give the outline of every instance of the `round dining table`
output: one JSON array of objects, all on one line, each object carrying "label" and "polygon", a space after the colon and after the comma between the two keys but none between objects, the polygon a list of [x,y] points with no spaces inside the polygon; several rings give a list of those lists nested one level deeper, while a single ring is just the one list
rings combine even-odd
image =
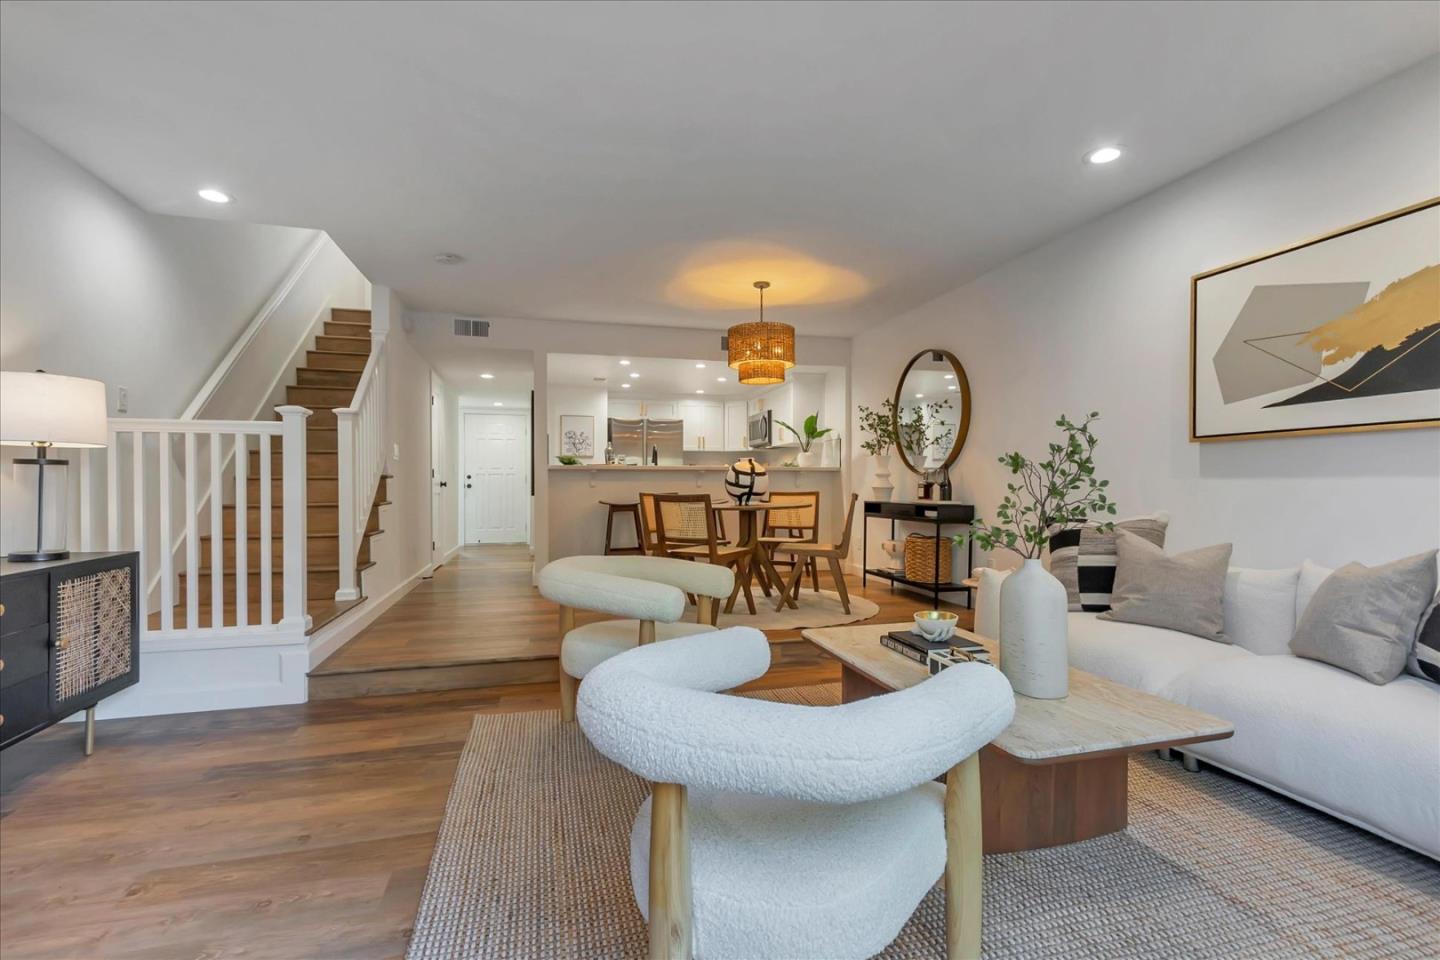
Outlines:
[{"label": "round dining table", "polygon": [[[771,585],[784,594],[784,580],[774,566],[772,559],[761,540],[759,517],[769,509],[767,501],[743,504],[727,503],[716,504],[711,508],[717,512],[732,512],[738,515],[739,535],[736,546],[749,548],[752,557],[745,574],[747,586],[751,575],[757,581],[766,597],[771,596]],[[784,595],[783,599],[786,606],[797,609],[798,605],[790,595]],[[726,613],[733,612],[735,598],[733,594],[725,608]]]}]

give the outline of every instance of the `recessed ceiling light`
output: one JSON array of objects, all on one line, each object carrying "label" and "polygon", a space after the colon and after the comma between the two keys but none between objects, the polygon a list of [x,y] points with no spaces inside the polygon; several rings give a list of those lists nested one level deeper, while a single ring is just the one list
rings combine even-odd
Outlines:
[{"label": "recessed ceiling light", "polygon": [[619,364],[623,366],[629,366],[631,363],[631,361],[627,359],[619,359]]},{"label": "recessed ceiling light", "polygon": [[1094,149],[1085,155],[1085,162],[1094,165],[1102,165],[1110,163],[1120,158],[1123,152],[1120,147],[1113,145],[1107,145]]},{"label": "recessed ceiling light", "polygon": [[924,394],[922,393],[917,393],[914,395],[916,399],[922,399],[924,398]]},{"label": "recessed ceiling light", "polygon": [[718,377],[717,376],[716,381],[720,383],[723,383],[728,382],[727,381],[725,377]]},{"label": "recessed ceiling light", "polygon": [[958,390],[958,386],[954,385],[951,385],[946,388],[951,391]]},{"label": "recessed ceiling light", "polygon": [[494,379],[495,375],[492,373],[485,372],[487,373],[481,373],[480,376],[481,379],[489,380]]},{"label": "recessed ceiling light", "polygon": [[458,254],[449,252],[445,252],[436,255],[433,259],[436,263],[444,265],[454,265],[463,262],[464,258]]},{"label": "recessed ceiling light", "polygon": [[227,204],[232,202],[232,197],[223,191],[213,188],[203,188],[198,191],[198,196],[207,201],[218,204]]},{"label": "recessed ceiling light", "polygon": [[632,386],[628,383],[622,383],[621,386],[624,389],[630,389]]},{"label": "recessed ceiling light", "polygon": [[954,379],[954,373],[948,373],[944,375],[944,379],[949,380]]},{"label": "recessed ceiling light", "polygon": [[492,403],[492,405],[496,407],[500,407],[503,406],[503,402],[497,401]]},{"label": "recessed ceiling light", "polygon": [[694,364],[696,369],[705,369],[707,365],[703,362],[698,362]]},{"label": "recessed ceiling light", "polygon": [[637,372],[632,372],[628,375],[632,379],[640,378],[640,374]]},{"label": "recessed ceiling light", "polygon": [[697,394],[703,394],[706,392],[702,389],[698,389],[694,392]]}]

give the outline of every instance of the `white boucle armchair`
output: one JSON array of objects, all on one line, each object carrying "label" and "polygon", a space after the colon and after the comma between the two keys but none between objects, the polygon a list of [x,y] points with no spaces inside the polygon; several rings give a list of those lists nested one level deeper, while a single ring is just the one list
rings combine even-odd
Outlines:
[{"label": "white boucle armchair", "polygon": [[[559,604],[561,716],[563,721],[574,721],[577,685],[596,665],[635,646],[715,630],[711,623],[716,605],[734,590],[734,572],[727,568],[662,557],[640,556],[573,556],[551,562],[542,569],[537,582],[541,595]],[[609,614],[624,618],[575,626],[576,609]],[[687,593],[696,597],[697,623],[679,623],[685,612]]]},{"label": "white boucle armchair", "polygon": [[980,956],[981,812],[979,750],[1009,724],[1015,708],[1010,685],[998,670],[982,664],[957,665],[907,690],[839,706],[811,707],[716,694],[762,675],[770,664],[769,643],[757,629],[737,627],[627,651],[593,668],[579,692],[579,723],[598,751],[655,785],[635,818],[631,840],[631,873],[637,904],[650,925],[650,958],[857,958],[874,956],[890,943],[943,872],[946,879],[946,937],[949,958]]}]

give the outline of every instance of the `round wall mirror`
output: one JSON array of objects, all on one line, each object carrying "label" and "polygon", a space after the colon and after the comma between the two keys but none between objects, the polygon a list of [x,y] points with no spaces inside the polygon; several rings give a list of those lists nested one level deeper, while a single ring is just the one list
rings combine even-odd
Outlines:
[{"label": "round wall mirror", "polygon": [[896,447],[906,467],[917,474],[948,469],[955,461],[964,445],[969,428],[971,408],[969,383],[964,368],[954,354],[945,350],[932,349],[923,351],[910,360],[900,377],[894,402],[894,428],[897,441]]}]

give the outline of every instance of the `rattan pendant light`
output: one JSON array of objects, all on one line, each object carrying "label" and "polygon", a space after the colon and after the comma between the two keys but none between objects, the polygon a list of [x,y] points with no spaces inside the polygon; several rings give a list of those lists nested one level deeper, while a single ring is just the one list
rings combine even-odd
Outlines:
[{"label": "rattan pendant light", "polygon": [[760,316],[759,321],[734,325],[728,329],[728,366],[737,370],[739,382],[743,384],[762,385],[781,383],[785,378],[785,371],[795,365],[795,331],[792,325],[764,320],[764,292],[770,285],[768,281],[760,280],[753,284],[760,294]]}]

